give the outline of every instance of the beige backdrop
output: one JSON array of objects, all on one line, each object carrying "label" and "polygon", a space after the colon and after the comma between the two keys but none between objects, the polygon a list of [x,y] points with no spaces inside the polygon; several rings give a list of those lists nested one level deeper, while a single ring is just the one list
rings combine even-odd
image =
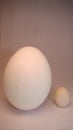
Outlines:
[{"label": "beige backdrop", "polygon": [[[2,1],[0,10],[0,33],[1,49],[5,49],[17,51],[16,50],[19,48],[26,45],[31,45],[38,48],[45,53],[51,65],[53,73],[53,79],[56,83],[56,85],[60,85],[62,84],[69,85],[67,84],[71,85],[73,81],[73,3],[72,1],[62,2],[55,1],[49,2],[46,0],[47,1],[35,0],[31,1],[27,0],[27,2],[24,0],[15,0],[11,1],[7,0],[6,1]],[[61,79],[60,77],[61,74]],[[68,80],[69,77],[69,82]]]},{"label": "beige backdrop", "polygon": [[[46,56],[51,66],[52,73],[53,79],[52,86],[55,87],[62,85],[63,85],[69,89],[71,94],[73,95],[73,2],[72,0],[62,1],[56,1],[58,0],[47,2],[50,0],[8,0],[4,1],[4,0],[1,2],[0,0],[0,53],[0,73],[3,70],[9,58],[12,54],[14,52],[19,48],[25,46],[29,45],[36,47],[42,51]],[[1,103],[2,108],[0,108],[1,112],[1,120],[0,129],[4,130],[8,130],[15,129],[13,130],[22,129],[30,129],[42,130],[40,129],[46,130],[50,129],[51,130],[66,130],[73,130],[73,103],[70,108],[69,110],[69,108],[65,110],[65,109],[62,111],[54,106],[50,102],[50,112],[49,109],[48,103],[45,103],[45,106],[42,106],[42,108],[34,113],[22,114],[18,114],[21,112],[16,112],[14,108],[11,112],[11,109],[9,105],[7,106],[5,99],[3,99],[5,105]],[[9,116],[7,115],[9,112]],[[13,121],[14,125],[12,123]],[[4,115],[2,114],[5,113]],[[2,124],[4,123],[5,125]]]}]

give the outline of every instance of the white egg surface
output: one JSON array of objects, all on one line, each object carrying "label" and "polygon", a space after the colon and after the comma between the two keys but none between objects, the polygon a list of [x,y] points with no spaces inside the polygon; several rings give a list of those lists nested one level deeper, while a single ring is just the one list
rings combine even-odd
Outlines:
[{"label": "white egg surface", "polygon": [[49,93],[51,86],[52,79],[50,67],[48,62],[46,58],[42,52],[36,48],[28,46],[20,49],[11,57],[5,69],[4,74],[4,91],[7,98],[12,105],[19,109],[24,110],[29,110],[33,109],[37,107],[44,102]]}]

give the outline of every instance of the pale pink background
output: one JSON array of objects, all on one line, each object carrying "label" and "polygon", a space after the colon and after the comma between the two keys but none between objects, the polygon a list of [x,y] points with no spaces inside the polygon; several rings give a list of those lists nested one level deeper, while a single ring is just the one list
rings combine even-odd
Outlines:
[{"label": "pale pink background", "polygon": [[[27,2],[22,0],[15,0],[11,1],[7,0],[5,1],[3,0],[3,2],[0,1],[0,84],[1,82],[0,89],[0,129],[3,130],[25,130],[23,129],[32,130],[42,130],[49,130],[47,129],[54,130],[73,130],[73,78],[73,1],[71,0],[63,1],[57,1],[48,2],[48,0],[33,0],[31,1],[27,0]],[[36,47],[42,51],[46,56],[51,66],[53,80],[52,83],[52,88],[49,96],[42,106],[37,109],[33,111],[26,112],[17,110],[8,103],[4,95],[2,84],[2,78],[4,69],[7,62],[11,55],[12,55],[18,48],[29,45]],[[54,93],[54,89],[60,85],[64,85],[70,91],[71,99],[71,105],[65,109],[58,108],[54,103],[53,100]]]}]

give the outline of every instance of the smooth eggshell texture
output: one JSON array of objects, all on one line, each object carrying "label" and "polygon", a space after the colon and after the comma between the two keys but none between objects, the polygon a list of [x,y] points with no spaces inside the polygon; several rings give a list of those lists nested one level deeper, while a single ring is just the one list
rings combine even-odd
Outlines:
[{"label": "smooth eggshell texture", "polygon": [[69,105],[70,101],[70,97],[69,93],[67,89],[63,87],[58,87],[56,90],[55,95],[55,99],[54,99],[56,104],[61,107],[65,107]]},{"label": "smooth eggshell texture", "polygon": [[10,59],[5,69],[4,76],[4,88],[5,94],[10,103],[16,107],[16,108],[24,110],[29,110],[33,109],[37,107],[44,102],[44,101],[48,95],[51,87],[51,80],[52,80],[50,67],[48,62],[46,58],[43,53],[39,50],[33,47],[24,47],[20,49],[10,58]]}]

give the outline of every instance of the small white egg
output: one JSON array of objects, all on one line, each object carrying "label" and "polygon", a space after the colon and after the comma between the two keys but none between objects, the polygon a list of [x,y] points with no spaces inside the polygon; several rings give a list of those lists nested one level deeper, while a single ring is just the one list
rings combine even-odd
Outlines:
[{"label": "small white egg", "polygon": [[5,69],[4,76],[4,91],[6,96],[10,103],[16,107],[17,108],[24,110],[28,110],[33,109],[37,107],[44,102],[44,101],[48,95],[51,87],[51,81],[52,77],[51,76],[51,72],[49,64],[46,58],[43,53],[39,50],[33,47],[24,47],[20,49],[10,58],[10,59]]},{"label": "small white egg", "polygon": [[63,87],[58,87],[56,90],[54,99],[56,104],[60,107],[65,107],[69,105],[70,101],[70,97],[69,93],[67,89]]}]

